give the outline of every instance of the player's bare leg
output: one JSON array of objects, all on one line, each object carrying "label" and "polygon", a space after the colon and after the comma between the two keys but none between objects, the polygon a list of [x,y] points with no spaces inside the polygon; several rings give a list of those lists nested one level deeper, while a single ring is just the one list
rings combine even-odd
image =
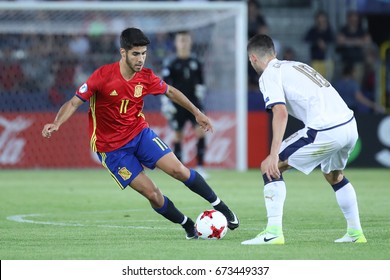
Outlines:
[{"label": "player's bare leg", "polygon": [[156,166],[160,169],[174,178],[179,180],[183,182],[189,189],[197,194],[206,200],[217,210],[224,214],[228,221],[228,227],[233,230],[239,226],[239,221],[237,217],[219,197],[215,193],[200,174],[193,169],[189,169],[182,164],[172,152],[165,155],[157,161]]},{"label": "player's bare leg", "polygon": [[186,232],[186,238],[191,239],[198,238],[194,226],[194,222],[189,218],[183,214],[178,210],[170,199],[162,194],[160,190],[148,176],[143,172],[142,172],[131,182],[130,186],[135,190],[148,199],[152,207],[155,211],[163,216],[167,219],[174,223],[177,223],[182,225]]}]

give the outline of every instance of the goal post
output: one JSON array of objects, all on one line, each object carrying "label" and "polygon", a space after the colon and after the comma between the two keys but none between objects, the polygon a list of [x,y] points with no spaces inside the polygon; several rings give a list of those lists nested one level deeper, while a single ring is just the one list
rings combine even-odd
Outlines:
[{"label": "goal post", "polygon": [[[72,95],[77,87],[100,65],[119,60],[119,34],[125,27],[137,27],[143,30],[151,39],[146,66],[151,68],[159,75],[164,59],[173,55],[172,34],[177,31],[185,29],[190,31],[193,36],[194,51],[203,63],[207,93],[204,107],[215,127],[215,133],[207,134],[208,148],[205,160],[210,167],[233,168],[242,171],[247,169],[247,59],[246,51],[247,33],[247,7],[245,1],[229,2],[115,2],[108,2],[0,2],[1,62],[0,69],[3,74],[0,87],[0,97],[3,101],[0,107],[4,120],[0,120],[0,134],[3,122],[12,123],[18,117],[34,119],[34,116],[53,113],[58,109],[60,102]],[[163,134],[169,141],[171,133],[159,110],[158,97],[154,101],[147,99],[145,104],[146,118],[159,135]],[[6,140],[0,143],[0,166],[13,167],[9,160],[2,163]],[[36,141],[28,149],[33,149],[42,139],[25,139],[25,143]],[[19,156],[15,153],[13,163],[22,158],[27,151],[21,151]],[[12,72],[19,67],[24,81],[17,80],[17,73]],[[35,162],[35,167],[49,167],[43,163]],[[191,160],[191,151],[187,151],[188,155],[187,162]],[[26,120],[31,129],[33,120]],[[55,87],[60,81],[62,88]],[[27,126],[24,133],[29,136]],[[28,167],[24,162],[21,166]],[[188,142],[192,141],[189,135]],[[12,67],[6,68],[13,63]]]}]

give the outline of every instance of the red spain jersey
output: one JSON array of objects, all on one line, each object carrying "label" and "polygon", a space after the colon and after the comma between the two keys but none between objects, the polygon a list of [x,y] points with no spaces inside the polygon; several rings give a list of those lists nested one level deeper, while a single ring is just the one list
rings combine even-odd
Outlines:
[{"label": "red spain jersey", "polygon": [[89,126],[90,142],[92,150],[96,152],[109,152],[118,149],[127,143],[140,133],[145,128],[149,126],[142,111],[144,104],[143,99],[145,95],[151,94],[155,95],[160,94],[164,94],[167,90],[167,84],[153,73],[152,69],[144,68],[128,81],[124,79],[120,72],[119,62],[105,65],[97,69],[81,87],[76,91],[76,95],[84,101],[90,101],[89,116]]}]

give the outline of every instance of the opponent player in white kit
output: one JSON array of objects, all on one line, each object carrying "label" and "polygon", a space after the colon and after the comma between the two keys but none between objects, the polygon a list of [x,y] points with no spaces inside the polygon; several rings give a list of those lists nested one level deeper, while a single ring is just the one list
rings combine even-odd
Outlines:
[{"label": "opponent player in white kit", "polygon": [[[256,35],[249,40],[247,48],[250,62],[252,66],[260,76],[259,81],[259,86],[264,98],[266,109],[273,112],[272,127],[272,139],[270,153],[261,164],[261,170],[264,181],[264,196],[267,213],[268,222],[265,230],[252,239],[242,242],[243,245],[279,244],[285,243],[282,227],[283,208],[286,195],[286,187],[282,176],[282,172],[292,167],[306,174],[310,173],[315,168],[320,165],[325,178],[334,189],[337,201],[347,222],[347,234],[334,242],[348,242],[363,243],[367,242],[361,227],[356,194],[353,186],[343,174],[349,155],[353,149],[358,138],[357,126],[352,112],[329,82],[313,69],[304,63],[292,61],[279,61],[276,56],[272,39],[265,35]],[[289,114],[302,121],[305,127],[283,141]]]}]

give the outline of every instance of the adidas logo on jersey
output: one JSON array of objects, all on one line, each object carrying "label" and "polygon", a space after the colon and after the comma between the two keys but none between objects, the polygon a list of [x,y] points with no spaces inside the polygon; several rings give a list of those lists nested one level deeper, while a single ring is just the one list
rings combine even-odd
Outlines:
[{"label": "adidas logo on jersey", "polygon": [[118,92],[117,94],[116,90],[113,90],[110,94],[110,96],[118,96]]}]

